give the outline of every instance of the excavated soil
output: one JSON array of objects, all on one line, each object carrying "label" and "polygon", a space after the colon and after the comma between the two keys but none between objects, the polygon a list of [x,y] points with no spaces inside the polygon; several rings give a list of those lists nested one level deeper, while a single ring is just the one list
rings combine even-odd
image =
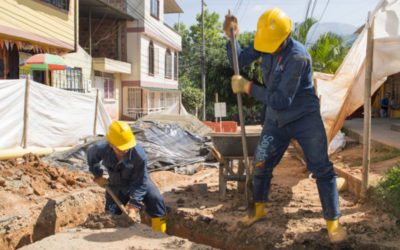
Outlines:
[{"label": "excavated soil", "polygon": [[133,220],[128,216],[124,214],[119,215],[109,214],[111,213],[106,213],[102,212],[104,213],[97,213],[89,214],[89,216],[85,222],[83,223],[82,227],[96,229],[108,228],[125,227],[129,227],[135,224]]},{"label": "excavated soil", "polygon": [[[199,166],[195,175],[181,175],[166,171],[152,172],[151,177],[165,197],[167,209],[167,233],[188,239],[190,241],[224,249],[400,249],[400,235],[399,220],[389,214],[384,213],[383,209],[355,199],[349,192],[340,192],[341,222],[347,229],[350,238],[341,244],[333,245],[329,243],[318,195],[315,180],[309,178],[309,173],[296,155],[291,147],[275,170],[267,210],[267,218],[247,228],[241,227],[238,222],[247,214],[245,196],[238,191],[237,182],[228,182],[226,198],[220,199],[218,189],[218,167],[206,168]],[[118,246],[119,249],[180,249],[196,248],[189,241],[176,238],[152,246],[145,242],[161,236],[142,224],[127,225],[123,219],[102,213],[104,206],[104,191],[93,184],[90,175],[68,171],[61,167],[55,168],[42,162],[39,157],[30,154],[21,159],[0,162],[0,217],[0,249],[14,249],[24,246],[28,249],[56,249],[60,246],[81,249],[104,249]],[[362,150],[357,145],[331,156],[332,161],[349,165],[354,160],[350,157],[362,155]],[[379,169],[393,161],[393,159],[372,164],[371,169]],[[150,219],[142,212],[142,222],[150,225]]]}]

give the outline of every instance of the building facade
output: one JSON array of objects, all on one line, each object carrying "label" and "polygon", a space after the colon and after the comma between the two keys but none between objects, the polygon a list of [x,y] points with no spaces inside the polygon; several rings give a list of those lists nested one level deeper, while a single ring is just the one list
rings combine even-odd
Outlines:
[{"label": "building facade", "polygon": [[182,13],[181,9],[174,0],[128,0],[126,6],[127,13],[135,17],[135,20],[127,22],[127,53],[128,59],[132,64],[132,74],[122,76],[122,118],[127,119],[137,119],[147,114],[162,111],[168,109],[172,106],[176,105],[180,107],[181,103],[181,94],[178,88],[178,54],[181,49],[181,36],[175,30],[164,23],[164,16],[171,13]]},{"label": "building facade", "polygon": [[34,80],[46,82],[46,73],[38,71],[34,72],[27,70],[20,70],[19,64],[29,57],[34,54],[41,53],[64,54],[72,51],[76,51],[77,45],[77,0],[61,0],[57,1],[45,0],[27,0],[23,1],[11,0],[0,0],[0,79],[13,79],[24,78],[29,74]]}]

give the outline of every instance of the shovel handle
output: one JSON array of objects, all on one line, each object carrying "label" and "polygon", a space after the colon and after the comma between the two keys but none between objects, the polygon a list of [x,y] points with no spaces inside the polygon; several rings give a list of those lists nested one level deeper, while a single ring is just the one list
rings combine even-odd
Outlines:
[{"label": "shovel handle", "polygon": [[127,211],[125,207],[122,204],[118,198],[107,184],[105,187],[106,190],[110,195],[114,201],[118,206],[123,213],[128,216],[129,216]]},{"label": "shovel handle", "polygon": [[[250,175],[250,171],[248,155],[247,147],[246,134],[243,115],[243,110],[242,97],[240,93],[238,93],[237,96],[239,116],[240,125],[241,129],[241,134],[243,151],[244,161],[246,172],[246,197],[248,204],[248,215],[252,217],[254,214],[255,208],[254,210],[253,193],[252,180]],[[230,39],[232,51],[232,56],[235,76],[240,74],[239,67],[236,43],[235,31],[232,27],[230,34]]]}]

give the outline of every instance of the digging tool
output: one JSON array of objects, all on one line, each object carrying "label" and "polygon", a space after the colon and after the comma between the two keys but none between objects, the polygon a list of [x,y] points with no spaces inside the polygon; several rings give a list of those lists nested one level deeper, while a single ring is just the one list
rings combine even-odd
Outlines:
[{"label": "digging tool", "polygon": [[118,198],[111,189],[108,185],[105,185],[105,188],[106,190],[110,195],[114,201],[118,206],[122,212],[124,214],[128,217],[132,219],[135,223],[139,221],[135,220],[129,216],[128,212],[124,206],[122,204]]},{"label": "digging tool", "polygon": [[[248,217],[250,218],[254,216],[255,212],[254,200],[253,195],[253,183],[252,178],[250,174],[250,171],[248,155],[246,137],[246,133],[244,124],[243,111],[242,98],[241,93],[237,93],[237,97],[239,116],[240,125],[241,129],[241,133],[243,152],[244,161],[246,172],[246,181],[245,192],[248,205]],[[232,28],[230,32],[230,39],[232,50],[232,56],[234,68],[234,74],[239,75],[240,73],[239,68],[237,51],[236,44],[235,30]],[[228,15],[230,15],[230,11],[228,11]]]}]

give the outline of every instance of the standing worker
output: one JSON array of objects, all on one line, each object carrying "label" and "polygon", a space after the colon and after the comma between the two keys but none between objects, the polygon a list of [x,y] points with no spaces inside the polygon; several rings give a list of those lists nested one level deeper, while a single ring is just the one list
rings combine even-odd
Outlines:
[{"label": "standing worker", "polygon": [[[288,16],[281,10],[277,8],[272,8],[260,16],[254,41],[246,49],[241,50],[238,43],[236,44],[239,64],[240,68],[260,58],[262,59],[260,64],[263,74],[264,87],[254,84],[239,75],[233,75],[231,84],[234,93],[246,93],[262,102],[266,105],[265,118],[261,135],[254,157],[253,185],[255,206],[256,211],[254,217],[246,217],[241,221],[245,226],[249,226],[255,222],[266,217],[264,209],[267,204],[273,169],[280,161],[292,138],[296,139],[302,147],[307,163],[307,168],[316,180],[323,211],[323,215],[326,221],[330,242],[339,242],[346,239],[346,230],[339,225],[338,219],[341,215],[339,207],[339,201],[336,180],[337,175],[334,171],[333,165],[329,160],[327,152],[327,138],[323,122],[320,113],[319,101],[312,83],[312,65],[310,56],[305,46],[290,37],[292,23]],[[230,31],[234,30],[236,37],[239,29],[236,17],[227,14],[223,26],[225,33],[230,37]],[[228,42],[227,47],[228,56],[232,64],[232,46]]]},{"label": "standing worker", "polygon": [[[121,202],[127,209],[129,216],[134,220],[139,216],[139,212],[142,208],[142,202],[145,204],[147,213],[152,217],[152,226],[154,231],[166,232],[166,211],[163,197],[151,179],[148,172],[146,154],[142,147],[136,144],[136,140],[128,124],[121,121],[115,121],[110,125],[106,136],[107,140],[100,141],[95,143],[89,147],[87,155],[88,163],[90,172],[94,175],[94,182],[103,187],[108,185]],[[105,210],[113,214],[119,214],[123,213],[107,191],[105,198],[106,198]],[[105,166],[109,175],[108,179],[104,178],[100,164]]]}]

